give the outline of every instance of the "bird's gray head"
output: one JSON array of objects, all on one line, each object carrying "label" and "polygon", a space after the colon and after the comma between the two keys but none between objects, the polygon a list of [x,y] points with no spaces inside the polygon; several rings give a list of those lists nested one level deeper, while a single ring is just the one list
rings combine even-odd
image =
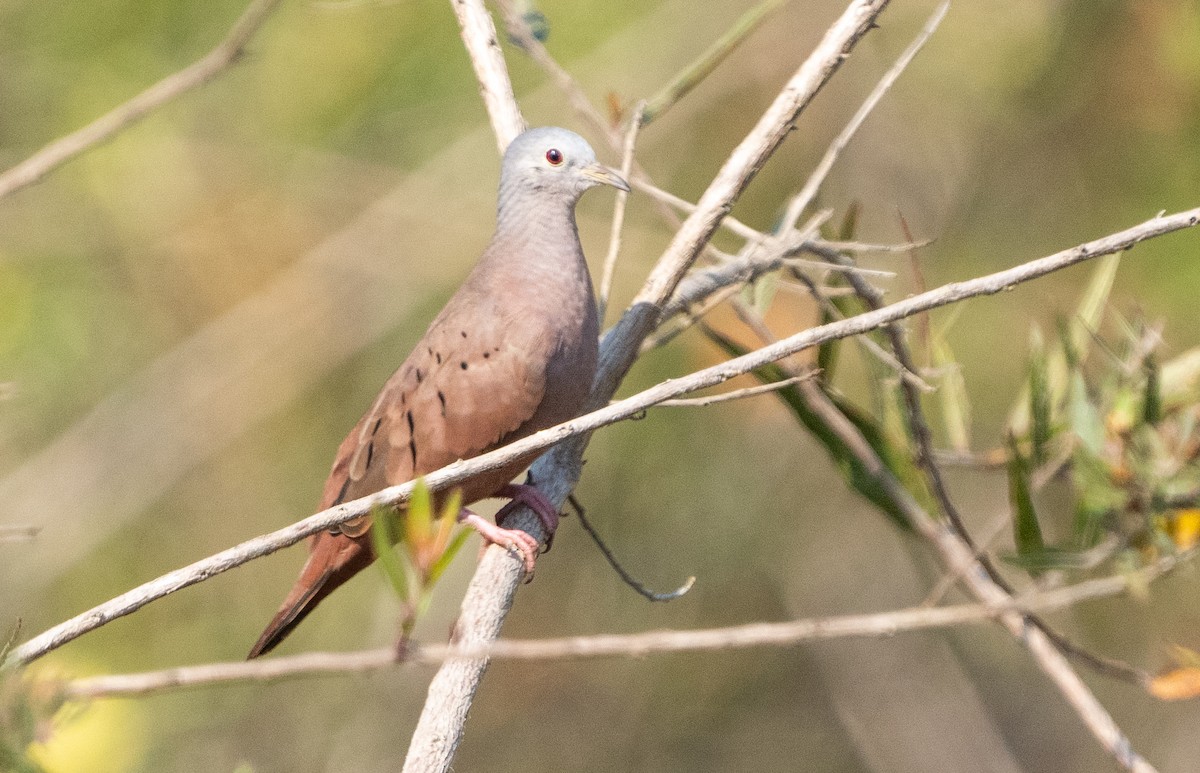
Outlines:
[{"label": "bird's gray head", "polygon": [[606,184],[628,192],[630,187],[616,172],[598,163],[594,152],[588,143],[576,133],[557,127],[541,127],[525,131],[511,142],[504,155],[501,173],[501,186],[502,198],[506,195],[518,195],[535,191],[560,197],[572,203],[586,190],[600,184]]}]

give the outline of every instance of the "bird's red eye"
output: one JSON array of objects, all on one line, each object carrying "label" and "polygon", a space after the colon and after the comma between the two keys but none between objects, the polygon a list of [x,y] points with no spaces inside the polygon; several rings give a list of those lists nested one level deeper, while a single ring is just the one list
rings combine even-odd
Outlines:
[{"label": "bird's red eye", "polygon": [[563,163],[564,157],[561,151],[555,148],[552,148],[547,151],[545,156],[547,161],[553,166],[557,166]]}]

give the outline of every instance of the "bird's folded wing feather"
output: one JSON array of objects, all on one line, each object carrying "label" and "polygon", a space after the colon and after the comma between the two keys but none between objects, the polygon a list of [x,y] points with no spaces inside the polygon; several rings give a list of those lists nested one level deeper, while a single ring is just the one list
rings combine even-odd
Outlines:
[{"label": "bird's folded wing feather", "polygon": [[[483,316],[490,324],[481,324],[480,309],[474,309],[469,326],[455,314],[442,314],[435,322],[399,370],[389,379],[377,400],[341,444],[323,493],[322,509],[366,495],[501,445],[536,413],[545,395],[546,368],[555,344],[529,328],[529,323],[498,313]],[[344,525],[338,530],[349,536],[360,536],[370,524],[365,517]]]}]

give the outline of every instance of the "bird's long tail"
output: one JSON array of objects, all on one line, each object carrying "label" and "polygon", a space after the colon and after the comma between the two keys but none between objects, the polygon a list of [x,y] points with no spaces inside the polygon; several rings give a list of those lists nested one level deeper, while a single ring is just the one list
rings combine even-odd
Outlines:
[{"label": "bird's long tail", "polygon": [[279,610],[248,655],[248,659],[253,659],[270,651],[288,635],[318,603],[351,577],[372,563],[374,556],[369,544],[369,534],[353,538],[339,533],[319,532],[310,543],[310,555],[297,581]]}]

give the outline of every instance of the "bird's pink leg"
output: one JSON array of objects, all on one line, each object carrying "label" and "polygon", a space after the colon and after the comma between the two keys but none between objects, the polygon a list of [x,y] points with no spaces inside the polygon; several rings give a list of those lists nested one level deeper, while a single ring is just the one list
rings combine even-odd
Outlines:
[{"label": "bird's pink leg", "polygon": [[538,541],[524,531],[517,529],[506,529],[480,516],[466,508],[462,508],[459,513],[458,520],[470,526],[479,532],[486,542],[496,544],[507,549],[516,549],[522,556],[526,573],[532,575],[535,565],[537,555],[540,547]]}]

